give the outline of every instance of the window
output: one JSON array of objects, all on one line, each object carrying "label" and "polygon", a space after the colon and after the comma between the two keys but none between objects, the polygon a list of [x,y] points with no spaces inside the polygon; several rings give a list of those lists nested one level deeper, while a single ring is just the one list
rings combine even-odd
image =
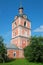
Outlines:
[{"label": "window", "polygon": [[24,25],[26,28],[26,22],[25,20]]},{"label": "window", "polygon": [[16,26],[16,21],[14,24],[15,28]]},{"label": "window", "polygon": [[14,36],[16,36],[16,32],[14,32]]},{"label": "window", "polygon": [[16,56],[16,52],[14,52],[14,58]]},{"label": "window", "polygon": [[15,24],[16,26],[16,21]]}]

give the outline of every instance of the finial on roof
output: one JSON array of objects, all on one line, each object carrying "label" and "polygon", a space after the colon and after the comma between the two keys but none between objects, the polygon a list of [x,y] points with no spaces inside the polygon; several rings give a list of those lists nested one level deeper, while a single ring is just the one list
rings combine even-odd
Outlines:
[{"label": "finial on roof", "polygon": [[20,2],[20,6],[19,9],[23,9],[22,2]]},{"label": "finial on roof", "polygon": [[20,7],[22,7],[22,2],[20,2]]},{"label": "finial on roof", "polygon": [[22,2],[20,2],[19,10],[19,14],[22,15],[23,13],[23,11]]}]

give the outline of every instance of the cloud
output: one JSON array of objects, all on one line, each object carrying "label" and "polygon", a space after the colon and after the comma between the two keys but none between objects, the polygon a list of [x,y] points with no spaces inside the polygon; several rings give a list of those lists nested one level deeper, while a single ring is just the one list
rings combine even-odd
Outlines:
[{"label": "cloud", "polygon": [[43,32],[43,25],[41,25],[41,26],[35,29],[34,32]]}]

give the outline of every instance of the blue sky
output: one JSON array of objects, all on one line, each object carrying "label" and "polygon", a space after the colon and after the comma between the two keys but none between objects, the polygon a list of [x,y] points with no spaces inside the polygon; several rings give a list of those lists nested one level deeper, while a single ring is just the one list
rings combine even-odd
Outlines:
[{"label": "blue sky", "polygon": [[24,9],[24,12],[28,17],[31,21],[31,29],[32,35],[38,35],[36,36],[41,35],[43,36],[43,0],[0,0],[0,36],[3,36],[5,44],[6,43],[10,43],[11,37],[11,31],[12,27],[11,29],[12,22],[14,19],[15,15],[19,14],[18,13],[18,9],[20,5],[20,2],[22,2],[22,5]]}]

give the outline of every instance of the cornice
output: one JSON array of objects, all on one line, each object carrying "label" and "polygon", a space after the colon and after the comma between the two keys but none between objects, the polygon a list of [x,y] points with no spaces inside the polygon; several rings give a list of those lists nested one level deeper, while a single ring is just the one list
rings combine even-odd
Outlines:
[{"label": "cornice", "polygon": [[23,38],[29,39],[29,37],[26,37],[24,36],[19,35],[15,37],[10,40],[20,37],[21,38]]},{"label": "cornice", "polygon": [[14,30],[19,27],[26,28],[24,29],[32,30],[29,28],[25,27],[21,25],[16,26],[14,29],[11,30]]},{"label": "cornice", "polygon": [[14,22],[20,17],[30,22],[30,21],[27,17],[27,19],[22,16],[17,16],[17,18],[11,22],[13,23]]}]

